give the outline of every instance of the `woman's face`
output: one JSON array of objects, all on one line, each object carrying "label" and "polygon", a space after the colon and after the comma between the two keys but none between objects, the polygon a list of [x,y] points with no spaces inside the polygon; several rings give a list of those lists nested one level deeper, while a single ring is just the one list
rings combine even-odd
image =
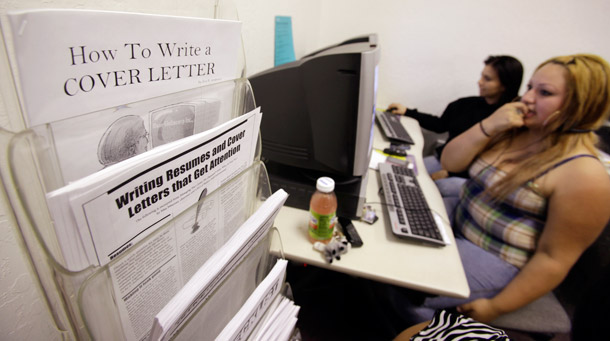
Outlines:
[{"label": "woman's face", "polygon": [[555,64],[546,64],[535,72],[528,84],[528,90],[523,96],[521,101],[526,104],[528,108],[528,112],[524,113],[524,124],[530,128],[543,127],[554,117],[559,114],[559,110],[563,104],[567,93],[565,73],[566,72],[563,66]]},{"label": "woman's face", "polygon": [[486,99],[489,104],[493,104],[497,102],[500,98],[505,90],[505,88],[502,84],[495,69],[489,65],[485,65],[478,83],[480,94],[480,96]]}]

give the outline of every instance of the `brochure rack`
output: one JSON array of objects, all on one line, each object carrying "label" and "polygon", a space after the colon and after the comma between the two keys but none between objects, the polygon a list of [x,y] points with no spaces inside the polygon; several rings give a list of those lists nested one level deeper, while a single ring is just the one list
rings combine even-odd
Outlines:
[{"label": "brochure rack", "polygon": [[[110,263],[102,267],[92,267],[76,272],[69,271],[62,266],[61,261],[52,250],[53,237],[47,232],[52,231],[52,221],[43,220],[47,215],[42,199],[39,207],[30,206],[15,207],[20,204],[19,200],[11,200],[17,215],[22,236],[41,284],[45,298],[58,330],[62,333],[64,339],[125,340],[117,304],[118,298],[113,290],[111,269],[118,263],[138,252],[138,247],[134,247]],[[193,225],[192,217],[197,210],[211,203],[220,201],[227,192],[239,191],[244,196],[244,215],[233,220],[232,225],[239,226],[261,203],[270,193],[266,171],[262,163],[258,162],[246,170],[146,238],[141,244],[147,244],[152,240],[175,228],[176,223],[189,230]],[[209,299],[218,308],[218,302],[222,302],[224,316],[220,321],[228,322],[269,270],[269,240],[267,236],[246,258],[234,271],[240,280],[237,286],[229,277]],[[193,319],[198,320],[197,327],[207,326],[206,335],[215,335],[223,329],[217,316],[213,325],[202,323],[210,312],[206,310],[204,305]],[[155,314],[143,309],[142,314],[147,320],[142,323],[149,329]],[[218,247],[232,235],[227,231],[217,231],[220,236],[216,243]],[[27,199],[30,194],[16,193],[20,197]]]},{"label": "brochure rack", "polygon": [[[205,219],[204,209],[229,200],[239,213],[232,212],[230,219],[221,227],[209,221],[205,228],[211,228],[216,240],[205,242],[219,248],[232,234],[271,194],[265,166],[260,161],[260,137],[253,165],[238,174],[213,192],[201,197],[198,202],[160,227],[142,241],[103,266],[92,265],[76,272],[68,267],[55,233],[57,223],[51,218],[45,195],[77,179],[96,172],[105,166],[99,164],[92,168],[73,166],[88,155],[74,155],[66,145],[79,143],[67,137],[70,129],[78,129],[81,135],[98,134],[104,127],[97,121],[102,115],[126,109],[142,109],[149,133],[154,133],[154,110],[174,106],[207,103],[216,108],[211,126],[201,125],[201,131],[239,116],[253,109],[255,101],[245,74],[245,63],[242,50],[240,54],[239,69],[234,80],[204,86],[194,89],[177,92],[67,119],[36,126],[19,131],[10,131],[0,128],[0,175],[18,227],[24,247],[39,282],[43,297],[57,329],[63,339],[127,340],[126,328],[137,329],[132,335],[145,335],[144,329],[150,328],[157,308],[167,303],[168,297],[159,297],[172,290],[157,290],[154,297],[140,298],[142,306],[132,305],[127,309],[136,309],[139,313],[125,312],[125,306],[118,304],[123,297],[118,297],[116,289],[120,264],[128,259],[139,268],[155,267],[148,263],[152,257],[136,262],[142,250],[176,229],[194,229],[198,218]],[[270,269],[269,239],[267,235],[241,262],[190,319],[194,323],[187,323],[176,339],[188,339],[194,334],[200,339],[214,338],[238,310]],[[202,5],[203,17],[236,19],[231,3],[212,1]],[[210,254],[202,256],[200,249],[191,265],[183,267],[184,283],[201,266],[214,250],[204,250]],[[2,84],[4,98],[17,97],[17,82],[10,84]],[[0,68],[10,74],[12,70],[5,55],[0,60]],[[17,106],[8,104],[12,120],[23,115],[15,112]],[[222,302],[222,314],[212,308],[217,306]],[[130,326],[125,326],[125,316],[129,316]],[[197,133],[192,127],[187,135]],[[150,148],[157,148],[152,140]],[[205,335],[195,334],[205,330]]]}]

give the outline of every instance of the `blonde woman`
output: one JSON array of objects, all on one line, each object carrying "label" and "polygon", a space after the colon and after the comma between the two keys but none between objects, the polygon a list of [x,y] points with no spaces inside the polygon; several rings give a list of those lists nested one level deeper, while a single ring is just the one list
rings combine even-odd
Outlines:
[{"label": "blonde woman", "polygon": [[[599,56],[580,54],[553,58],[543,63],[536,69],[520,102],[506,104],[491,115],[450,142],[443,151],[441,162],[444,168],[454,173],[469,169],[471,178],[463,187],[455,218],[458,237],[473,251],[465,256],[459,248],[473,295],[468,303],[458,304],[458,311],[482,322],[490,322],[501,315],[524,306],[554,289],[561,282],[584,251],[600,234],[610,218],[610,176],[596,155],[594,131],[608,118],[610,107],[610,66]],[[500,282],[480,284],[487,257],[505,263],[504,267],[497,267],[487,276],[501,278]]]},{"label": "blonde woman", "polygon": [[[594,55],[573,55],[549,59],[536,69],[520,102],[508,103],[449,142],[441,154],[441,164],[450,172],[469,170],[470,178],[463,186],[455,213],[454,234],[471,292],[470,298],[427,297],[421,302],[414,302],[412,292],[391,285],[383,288],[390,317],[394,317],[392,329],[400,330],[433,318],[435,310],[456,307],[458,312],[486,324],[502,315],[523,307],[557,287],[581,255],[598,237],[610,219],[610,175],[597,157],[595,130],[608,118],[610,107],[610,67],[606,61]],[[415,330],[422,328],[426,323],[417,326]]]}]

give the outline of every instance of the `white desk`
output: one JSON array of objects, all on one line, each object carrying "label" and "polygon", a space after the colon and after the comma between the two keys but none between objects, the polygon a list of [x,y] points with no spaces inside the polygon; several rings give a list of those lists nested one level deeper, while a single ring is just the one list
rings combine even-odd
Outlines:
[{"label": "white desk", "polygon": [[[379,191],[381,184],[378,172],[369,168],[366,201],[376,210],[379,220],[371,225],[367,223],[354,220],[353,222],[365,245],[359,248],[353,248],[339,260],[330,264],[326,262],[322,254],[313,248],[307,237],[308,221],[309,216],[307,211],[286,206],[282,208],[276,219],[274,225],[278,228],[283,246],[283,255],[287,259],[382,282],[410,288],[430,293],[458,297],[467,297],[470,292],[452,232],[449,227],[445,229],[452,243],[443,247],[430,246],[395,237],[386,223],[387,214],[382,204],[383,198]],[[403,117],[403,124],[416,143],[409,152],[416,157],[416,164],[419,171],[418,180],[431,208],[447,220],[443,202],[436,186],[425,170],[422,159],[423,137],[418,123],[414,119]],[[375,124],[374,148],[381,149],[390,146],[388,142]],[[271,253],[281,256],[278,234],[274,231],[271,244]]]}]

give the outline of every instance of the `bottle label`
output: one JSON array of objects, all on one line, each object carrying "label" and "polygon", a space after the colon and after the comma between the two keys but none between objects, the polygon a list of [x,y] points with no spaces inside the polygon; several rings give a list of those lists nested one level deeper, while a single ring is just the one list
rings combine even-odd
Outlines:
[{"label": "bottle label", "polygon": [[327,215],[319,214],[312,210],[310,210],[309,230],[309,234],[313,239],[318,240],[327,240],[332,237],[337,219],[335,212]]}]

